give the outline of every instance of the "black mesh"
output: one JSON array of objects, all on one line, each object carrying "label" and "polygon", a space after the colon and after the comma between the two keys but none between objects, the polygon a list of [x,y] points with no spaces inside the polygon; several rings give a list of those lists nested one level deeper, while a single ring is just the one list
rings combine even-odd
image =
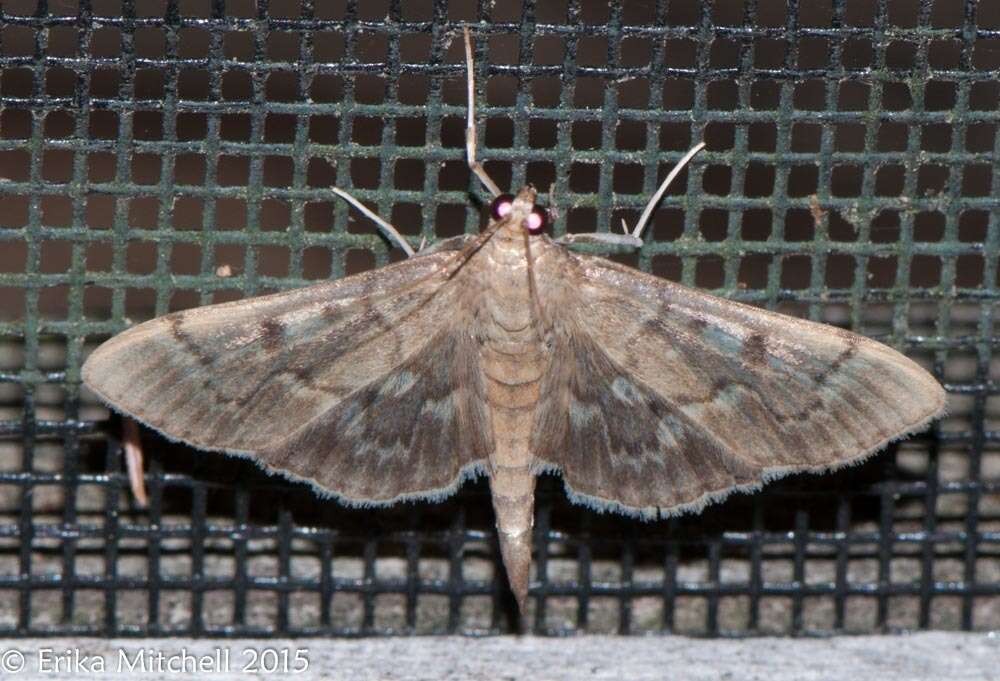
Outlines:
[{"label": "black mesh", "polygon": [[617,230],[622,217],[631,222],[671,165],[698,140],[709,144],[660,206],[643,251],[619,260],[727,296],[857,330],[899,348],[934,370],[951,393],[949,418],[864,465],[832,475],[795,477],[688,517],[646,524],[568,505],[558,480],[546,476],[540,485],[530,627],[539,633],[579,630],[630,633],[665,630],[706,635],[1000,628],[1000,410],[997,317],[1000,174],[994,172],[1000,105],[1000,6],[947,0],[808,3],[756,0],[745,2],[489,2],[69,1],[4,0],[0,17],[0,635],[284,635],[510,631],[515,611],[497,560],[488,495],[482,483],[468,485],[449,502],[353,511],[262,473],[250,463],[192,450],[144,433],[150,508],[136,508],[121,464],[120,427],[80,385],[80,362],[96,344],[130,324],[176,309],[293,287],[378,266],[401,255],[328,191],[332,184],[351,190],[417,242],[480,229],[485,198],[465,166],[461,26],[472,25],[476,38],[481,156],[500,185],[554,187],[555,232]]}]

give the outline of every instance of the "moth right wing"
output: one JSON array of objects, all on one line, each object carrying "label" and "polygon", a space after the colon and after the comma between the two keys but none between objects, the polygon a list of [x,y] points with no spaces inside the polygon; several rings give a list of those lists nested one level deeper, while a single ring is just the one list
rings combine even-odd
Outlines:
[{"label": "moth right wing", "polygon": [[737,489],[752,489],[769,480],[798,471],[822,471],[858,461],[894,440],[925,425],[943,410],[945,393],[933,377],[905,356],[881,344],[852,333],[721,299],[596,257],[566,252],[562,259],[543,261],[536,269],[540,291],[562,291],[551,317],[555,322],[552,367],[542,387],[532,445],[540,466],[560,468],[571,496],[599,507],[646,515],[667,514],[700,507]]},{"label": "moth right wing", "polygon": [[262,464],[354,502],[388,502],[402,497],[439,496],[454,487],[489,455],[493,432],[481,397],[476,353],[462,346],[470,342],[458,314],[466,287],[441,275],[456,253],[447,248],[337,281],[248,300],[197,308],[160,317],[123,332],[95,350],[84,365],[83,379],[105,402],[170,437],[203,449],[248,455]]}]

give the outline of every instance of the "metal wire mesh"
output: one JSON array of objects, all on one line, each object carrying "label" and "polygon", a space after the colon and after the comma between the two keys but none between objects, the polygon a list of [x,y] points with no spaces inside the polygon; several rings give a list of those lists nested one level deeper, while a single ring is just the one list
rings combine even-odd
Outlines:
[{"label": "metal wire mesh", "polygon": [[137,321],[176,309],[291,287],[384,264],[399,255],[330,194],[331,183],[350,189],[407,233],[434,239],[480,228],[481,196],[463,161],[464,89],[459,29],[471,23],[476,35],[481,154],[500,185],[552,187],[560,211],[554,232],[609,230],[636,213],[670,165],[701,138],[709,146],[658,210],[650,241],[638,255],[618,255],[637,267],[746,301],[845,326],[892,344],[931,367],[951,392],[949,418],[861,467],[830,476],[801,476],[688,517],[652,524],[601,515],[568,504],[556,479],[540,486],[530,620],[533,631],[672,631],[711,636],[1000,626],[1000,361],[995,357],[1000,243],[996,128],[1000,118],[1000,5],[985,0],[844,2],[500,2],[84,0],[58,3],[6,0],[0,17],[0,635],[269,635],[510,631],[514,609],[498,565],[486,488],[470,484],[452,501],[375,511],[347,510],[261,473],[251,464],[193,451],[146,433],[150,508],[137,509],[122,471],[119,428],[80,386],[80,362],[97,343]]}]

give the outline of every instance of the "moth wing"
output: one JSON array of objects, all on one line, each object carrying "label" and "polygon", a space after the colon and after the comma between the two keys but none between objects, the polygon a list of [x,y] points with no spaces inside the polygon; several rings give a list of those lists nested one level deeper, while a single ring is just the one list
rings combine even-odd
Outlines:
[{"label": "moth wing", "polygon": [[462,322],[453,311],[461,308],[462,283],[441,277],[442,268],[456,253],[448,248],[369,272],[296,290],[171,314],[146,322],[115,336],[92,353],[83,367],[83,381],[107,403],[168,436],[199,448],[251,456],[259,462],[349,500],[383,502],[411,496],[434,496],[447,492],[488,455],[492,434],[478,391],[475,353],[462,352]]},{"label": "moth wing", "polygon": [[595,257],[571,253],[560,267],[539,268],[540,290],[573,281],[563,300],[572,300],[555,319],[554,360],[543,386],[531,445],[540,465],[560,468],[571,496],[597,507],[649,515],[696,509],[737,489],[752,489],[771,479],[799,471],[823,471],[859,461],[899,438],[920,428],[944,410],[945,392],[933,377],[910,359],[883,345],[853,333],[728,301]]}]

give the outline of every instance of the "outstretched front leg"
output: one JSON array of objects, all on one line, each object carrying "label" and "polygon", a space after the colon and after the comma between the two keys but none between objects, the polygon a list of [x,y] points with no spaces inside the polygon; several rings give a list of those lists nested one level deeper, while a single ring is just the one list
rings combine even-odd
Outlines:
[{"label": "outstretched front leg", "polygon": [[623,228],[624,234],[606,233],[588,233],[568,234],[555,241],[564,245],[569,246],[576,244],[603,244],[622,247],[640,248],[644,243],[641,237],[642,233],[650,219],[655,208],[671,184],[693,157],[705,147],[705,143],[699,143],[685,154],[668,175],[646,205],[635,227],[630,232],[623,222]]},{"label": "outstretched front leg", "polygon": [[126,416],[122,420],[123,438],[123,448],[125,457],[126,469],[132,493],[139,508],[145,508],[148,504],[148,497],[143,473],[144,467],[144,460],[139,425],[135,420]]},{"label": "outstretched front leg", "polygon": [[337,187],[332,187],[331,190],[379,226],[390,240],[398,244],[406,253],[408,257],[414,256],[415,252],[406,240],[391,223],[388,222],[366,207],[357,199],[347,192]]},{"label": "outstretched front leg", "polygon": [[[467,164],[493,196],[501,195],[500,189],[488,174],[476,157],[477,141],[477,133],[475,121],[474,96],[475,95],[473,53],[470,34],[467,26],[464,31],[467,71],[467,93],[468,97],[467,116],[466,144]],[[378,225],[385,235],[400,246],[410,258],[417,254],[407,241],[393,225],[379,216],[346,191],[337,187],[332,187],[332,191]],[[426,242],[422,240],[419,251],[423,251]]]}]

